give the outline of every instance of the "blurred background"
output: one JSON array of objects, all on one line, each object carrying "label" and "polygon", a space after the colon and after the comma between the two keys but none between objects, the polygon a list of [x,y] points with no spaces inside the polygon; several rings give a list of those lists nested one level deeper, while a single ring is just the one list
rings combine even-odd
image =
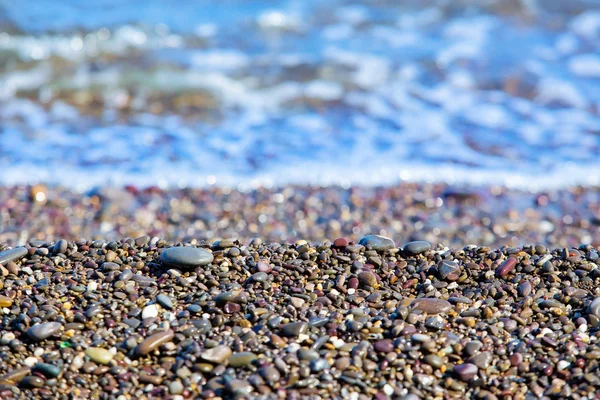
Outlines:
[{"label": "blurred background", "polygon": [[227,185],[239,188],[291,184],[392,184],[403,181],[504,185],[524,189],[540,189],[580,185],[597,185],[600,181],[600,2],[591,0],[503,0],[469,1],[229,0],[221,1],[97,0],[83,3],[65,0],[0,1],[0,183],[7,185],[44,182],[79,189],[130,184],[177,188]]}]

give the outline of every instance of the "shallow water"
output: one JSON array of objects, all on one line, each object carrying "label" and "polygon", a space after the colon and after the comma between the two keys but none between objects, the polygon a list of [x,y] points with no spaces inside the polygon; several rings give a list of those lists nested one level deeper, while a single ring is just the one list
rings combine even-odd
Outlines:
[{"label": "shallow water", "polygon": [[361,4],[349,1],[178,1],[170,4],[156,0],[135,1],[99,0],[74,7],[70,1],[48,0],[32,3],[0,0],[0,181],[6,184],[44,181],[80,188],[101,184],[126,184],[176,186],[232,185],[241,187],[293,183],[328,184],[388,184],[405,180],[476,184],[500,184],[527,189],[600,184],[600,3],[596,1],[462,1],[396,2],[385,0]]}]

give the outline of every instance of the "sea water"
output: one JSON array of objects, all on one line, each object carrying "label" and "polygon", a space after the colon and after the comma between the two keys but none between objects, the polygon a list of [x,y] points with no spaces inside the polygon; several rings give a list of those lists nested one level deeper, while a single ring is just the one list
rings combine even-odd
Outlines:
[{"label": "sea water", "polygon": [[591,0],[447,1],[252,0],[197,1],[127,0],[96,0],[88,2],[0,0],[0,184],[47,183],[78,187],[127,184],[183,187],[219,184],[240,187],[293,184],[382,185],[410,181],[505,185],[533,190],[556,187],[600,184],[600,2]]}]

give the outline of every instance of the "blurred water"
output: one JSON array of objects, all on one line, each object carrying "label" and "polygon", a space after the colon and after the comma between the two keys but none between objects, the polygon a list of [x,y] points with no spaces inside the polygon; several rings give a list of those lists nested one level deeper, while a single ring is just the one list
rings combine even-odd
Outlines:
[{"label": "blurred water", "polygon": [[500,184],[531,189],[579,184],[600,184],[600,1],[384,1],[355,2],[346,0],[220,1],[98,0],[77,5],[67,0],[20,1],[0,0],[0,181],[7,184],[43,181],[77,187],[105,184],[200,186],[217,183],[243,187],[259,184],[388,184],[403,180],[480,184]]}]

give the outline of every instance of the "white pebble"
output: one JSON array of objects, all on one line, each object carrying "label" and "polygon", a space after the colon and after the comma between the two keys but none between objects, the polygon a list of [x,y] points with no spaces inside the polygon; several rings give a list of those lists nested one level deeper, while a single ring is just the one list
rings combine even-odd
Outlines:
[{"label": "white pebble", "polygon": [[142,319],[157,317],[159,312],[159,305],[157,304],[152,304],[145,307],[144,308],[142,312]]},{"label": "white pebble", "polygon": [[337,349],[341,348],[345,343],[346,342],[342,339],[338,338],[337,339],[333,341],[333,346]]},{"label": "white pebble", "polygon": [[92,281],[88,283],[87,287],[87,291],[90,292],[96,291],[98,286],[97,282],[93,281]]},{"label": "white pebble", "polygon": [[383,390],[384,392],[387,396],[391,396],[394,392],[394,390],[392,386],[388,384],[386,384],[383,386]]},{"label": "white pebble", "polygon": [[38,363],[38,359],[37,358],[32,356],[33,357],[27,357],[24,361],[25,365],[29,366],[27,367],[32,367],[36,365]]},{"label": "white pebble", "polygon": [[348,294],[351,295],[355,293],[355,289],[351,288],[350,287],[347,291]]},{"label": "white pebble", "polygon": [[557,369],[560,370],[564,370],[568,368],[571,364],[571,363],[565,360],[562,360],[557,363]]},{"label": "white pebble", "polygon": [[586,324],[581,324],[577,329],[581,332],[586,332],[588,328],[588,325]]},{"label": "white pebble", "polygon": [[42,348],[39,347],[34,350],[34,356],[39,357],[41,357],[45,352],[46,351]]}]

